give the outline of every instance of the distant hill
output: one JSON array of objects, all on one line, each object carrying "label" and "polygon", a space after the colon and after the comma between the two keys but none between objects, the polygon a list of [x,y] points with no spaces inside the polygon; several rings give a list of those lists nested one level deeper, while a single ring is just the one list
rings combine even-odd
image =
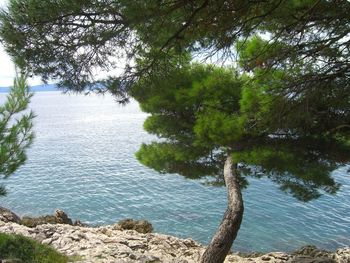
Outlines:
[{"label": "distant hill", "polygon": [[[42,84],[44,85],[39,85],[31,86],[31,91],[36,92],[53,91],[58,91],[57,86],[56,84]],[[9,92],[9,87],[0,87],[0,93],[5,93]]]}]

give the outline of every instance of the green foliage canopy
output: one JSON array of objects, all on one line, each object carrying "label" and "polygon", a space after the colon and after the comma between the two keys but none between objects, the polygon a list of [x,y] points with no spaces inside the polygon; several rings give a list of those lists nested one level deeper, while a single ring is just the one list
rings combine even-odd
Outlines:
[{"label": "green foliage canopy", "polygon": [[[123,96],[136,80],[143,75],[163,68],[165,71],[173,57],[187,52],[204,57],[215,57],[219,60],[235,60],[236,51],[235,46],[238,40],[244,46],[247,39],[257,34],[268,39],[269,45],[261,45],[257,48],[247,49],[249,57],[244,68],[248,70],[258,65],[264,65],[265,69],[282,68],[289,71],[303,64],[301,70],[290,79],[286,79],[286,86],[297,91],[308,89],[313,87],[335,85],[342,88],[349,94],[349,59],[350,2],[345,0],[334,1],[320,0],[295,0],[249,1],[237,0],[163,1],[93,0],[75,1],[71,0],[53,1],[27,0],[11,0],[8,9],[1,10],[0,19],[0,33],[7,50],[19,64],[45,79],[57,79],[68,89],[78,90],[99,88],[103,90],[108,89],[116,95]],[[96,86],[95,69],[111,69],[120,67],[125,62],[123,77],[113,76],[107,81],[100,81]],[[135,67],[135,62],[143,59],[143,67]]]},{"label": "green foliage canopy", "polygon": [[[350,151],[349,147],[343,139],[348,138],[346,133],[331,133],[328,126],[316,124],[311,117],[306,122],[304,114],[282,113],[280,107],[294,107],[295,99],[288,96],[282,96],[278,91],[279,77],[282,73],[277,71],[265,79],[273,85],[264,84],[264,78],[260,78],[260,82],[253,76],[238,73],[234,68],[219,68],[211,65],[185,64],[174,70],[142,78],[132,89],[131,95],[139,101],[142,109],[151,114],[145,122],[144,128],[161,139],[150,144],[143,144],[136,157],[144,164],[160,172],[179,173],[191,178],[198,178],[210,175],[222,181],[223,164],[227,154],[232,154],[233,158],[239,165],[241,186],[247,186],[246,176],[267,176],[273,181],[280,185],[281,190],[290,193],[300,200],[307,201],[318,197],[324,192],[334,194],[340,186],[331,178],[330,173],[339,166],[349,161]],[[310,103],[310,109],[319,105]]]},{"label": "green foliage canopy", "polygon": [[[163,139],[161,144],[143,146],[142,150],[157,149],[142,157],[142,162],[161,171],[180,172],[192,177],[207,173],[216,175],[224,152],[239,152],[243,163],[265,164],[269,162],[256,160],[254,151],[260,151],[262,157],[278,151],[281,163],[288,163],[293,159],[290,155],[298,141],[307,141],[312,147],[305,150],[304,156],[316,163],[325,163],[331,168],[340,163],[337,157],[325,162],[317,145],[341,144],[349,140],[350,107],[349,70],[349,1],[306,0],[274,1],[209,1],[155,1],[98,0],[70,1],[11,0],[8,9],[1,10],[0,19],[0,33],[7,50],[23,68],[46,79],[60,79],[61,85],[71,90],[97,89],[110,91],[123,99],[129,93],[140,101],[144,110],[153,114],[145,123],[145,128]],[[184,63],[187,53],[200,58],[211,57],[238,63],[239,67],[234,73],[219,69],[189,69]],[[113,76],[106,80],[99,81],[94,78],[95,69],[113,69],[121,65],[115,59],[126,62],[122,76]],[[195,164],[198,169],[187,169]],[[275,171],[280,175],[282,168]],[[163,160],[157,164],[156,159]]]}]

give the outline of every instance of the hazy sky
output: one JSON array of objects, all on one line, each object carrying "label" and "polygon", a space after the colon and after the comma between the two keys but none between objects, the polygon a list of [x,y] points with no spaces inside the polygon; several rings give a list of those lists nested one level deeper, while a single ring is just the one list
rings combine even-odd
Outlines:
[{"label": "hazy sky", "polygon": [[[10,58],[5,52],[3,47],[1,44],[0,49],[0,86],[7,86],[12,84],[14,75],[14,67],[13,63]],[[7,0],[0,0],[0,7],[2,7],[6,4]]]},{"label": "hazy sky", "polygon": [[[15,76],[15,70],[13,62],[12,62],[10,57],[8,56],[4,50],[3,46],[0,43],[0,87],[2,87],[12,85],[14,76]],[[30,85],[34,85],[39,84],[41,83],[40,79],[36,78],[32,79],[28,79]],[[0,7],[3,7],[7,2],[7,0],[0,0]]]}]

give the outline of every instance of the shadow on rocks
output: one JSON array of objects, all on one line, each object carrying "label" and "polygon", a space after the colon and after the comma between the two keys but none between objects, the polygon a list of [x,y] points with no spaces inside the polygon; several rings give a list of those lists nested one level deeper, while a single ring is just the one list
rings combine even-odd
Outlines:
[{"label": "shadow on rocks", "polygon": [[140,220],[126,219],[118,222],[116,226],[116,229],[121,230],[134,230],[140,233],[146,234],[144,233],[150,233],[153,231],[153,227],[152,224],[145,220]]},{"label": "shadow on rocks", "polygon": [[4,208],[5,207],[0,207],[0,221],[2,221],[6,223],[9,222],[13,222],[19,224],[21,220],[19,216],[18,216],[14,213],[8,209]]},{"label": "shadow on rocks", "polygon": [[76,220],[73,224],[73,221],[69,218],[67,214],[61,210],[57,209],[54,214],[55,215],[48,215],[36,217],[33,217],[25,216],[21,219],[20,224],[32,228],[38,226],[36,225],[49,224],[65,224],[79,226],[86,226],[88,225],[82,223],[78,220]]}]

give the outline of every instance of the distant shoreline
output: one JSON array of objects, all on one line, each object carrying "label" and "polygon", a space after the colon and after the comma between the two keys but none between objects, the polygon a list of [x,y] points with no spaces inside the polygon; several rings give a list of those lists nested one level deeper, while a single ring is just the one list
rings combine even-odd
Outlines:
[{"label": "distant shoreline", "polygon": [[[30,86],[30,90],[33,92],[38,92],[55,91],[60,91],[57,87],[57,85],[55,84],[41,84],[43,85],[38,85]],[[0,87],[0,93],[8,93],[10,89],[10,87]]]}]

